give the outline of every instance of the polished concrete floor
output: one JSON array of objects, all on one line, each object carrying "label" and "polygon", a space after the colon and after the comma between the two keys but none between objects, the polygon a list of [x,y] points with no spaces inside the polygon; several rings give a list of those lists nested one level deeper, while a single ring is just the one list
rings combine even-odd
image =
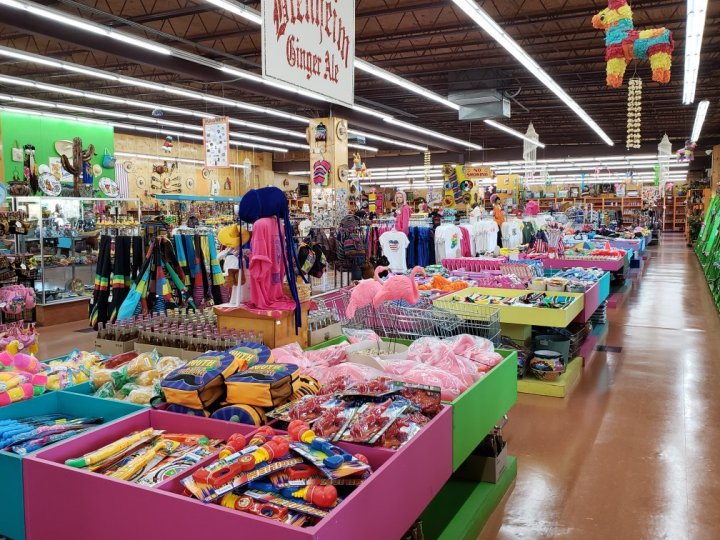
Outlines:
[{"label": "polished concrete floor", "polygon": [[[699,540],[720,538],[720,432],[720,322],[695,257],[680,236],[666,235],[659,247],[652,248],[653,256],[644,274],[620,309],[609,309],[610,327],[606,346],[622,348],[619,352],[597,353],[573,394],[565,399],[521,395],[505,431],[511,453],[518,457],[519,469],[517,482],[482,532],[480,539],[543,539],[556,538],[597,540]],[[78,332],[85,324],[75,323],[41,330],[41,359],[64,353],[76,347],[91,349],[93,334]]]},{"label": "polished concrete floor", "polygon": [[720,320],[693,252],[685,246],[682,236],[667,235],[656,249],[644,274],[620,309],[608,309],[610,325],[606,346],[622,348],[620,352],[597,353],[573,394],[565,399],[521,395],[504,432],[511,452],[518,457],[519,470],[516,484],[483,530],[480,539],[646,539],[699,540],[720,538],[720,393]]}]

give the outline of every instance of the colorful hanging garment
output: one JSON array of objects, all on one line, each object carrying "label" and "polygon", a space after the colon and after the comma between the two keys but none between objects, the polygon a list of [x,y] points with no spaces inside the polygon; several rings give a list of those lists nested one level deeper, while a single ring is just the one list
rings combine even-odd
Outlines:
[{"label": "colorful hanging garment", "polygon": [[111,260],[111,250],[112,240],[110,236],[103,235],[100,240],[95,278],[95,288],[93,296],[93,307],[90,316],[90,325],[97,330],[99,322],[105,324],[108,320],[108,307],[110,292]]}]

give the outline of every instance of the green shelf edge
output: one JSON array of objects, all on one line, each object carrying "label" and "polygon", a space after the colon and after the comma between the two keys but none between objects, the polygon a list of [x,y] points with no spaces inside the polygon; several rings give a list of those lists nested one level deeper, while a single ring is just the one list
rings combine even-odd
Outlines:
[{"label": "green shelf edge", "polygon": [[480,483],[450,479],[422,514],[423,529],[425,540],[475,540],[489,519],[492,513],[497,507],[517,476],[517,458],[509,456],[505,470],[496,484],[482,482]]}]

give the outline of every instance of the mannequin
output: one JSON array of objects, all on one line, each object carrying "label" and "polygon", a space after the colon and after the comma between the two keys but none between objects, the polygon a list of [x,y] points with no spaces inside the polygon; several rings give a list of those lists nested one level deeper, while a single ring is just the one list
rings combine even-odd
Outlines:
[{"label": "mannequin", "polygon": [[399,190],[395,195],[395,201],[397,208],[395,230],[402,232],[406,235],[409,233],[409,219],[412,213],[411,207],[407,204],[406,194]]}]

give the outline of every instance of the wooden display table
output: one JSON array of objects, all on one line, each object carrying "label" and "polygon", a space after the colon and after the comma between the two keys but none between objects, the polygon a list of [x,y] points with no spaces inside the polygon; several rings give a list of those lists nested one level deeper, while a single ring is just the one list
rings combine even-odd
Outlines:
[{"label": "wooden display table", "polygon": [[91,298],[86,296],[80,296],[56,301],[49,303],[36,305],[36,322],[38,327],[49,326],[85,320],[89,317],[89,305]]},{"label": "wooden display table", "polygon": [[230,310],[220,307],[215,308],[217,319],[218,327],[243,331],[263,332],[264,344],[272,349],[292,343],[297,342],[304,348],[308,346],[308,316],[309,302],[301,303],[302,317],[302,326],[298,330],[296,335],[294,312],[280,312],[280,318],[276,319],[268,315],[261,315],[250,312],[240,307]]}]

